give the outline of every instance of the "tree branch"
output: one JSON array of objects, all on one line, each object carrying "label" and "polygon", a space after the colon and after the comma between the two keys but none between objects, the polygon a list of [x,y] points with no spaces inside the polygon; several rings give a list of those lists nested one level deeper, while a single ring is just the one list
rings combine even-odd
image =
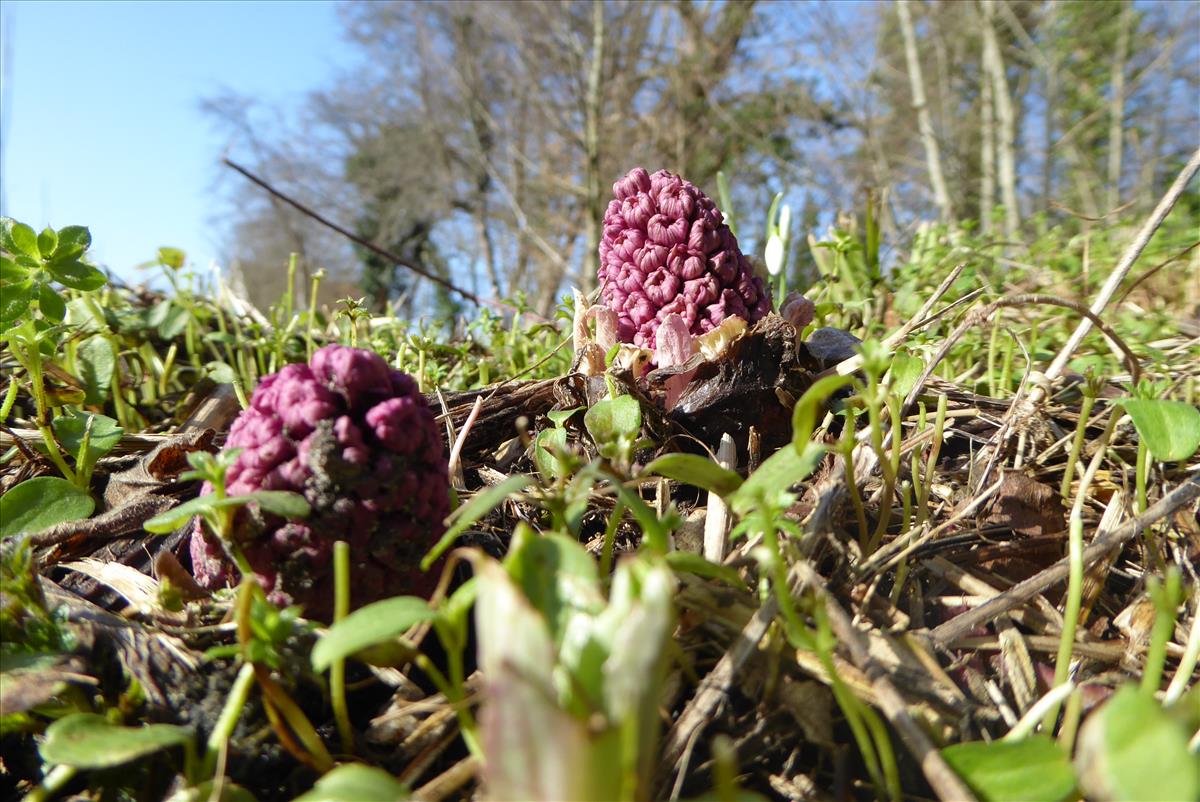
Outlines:
[{"label": "tree branch", "polygon": [[379,256],[420,275],[478,305],[484,305],[483,301],[475,294],[458,287],[446,279],[436,275],[424,268],[398,256],[358,236],[338,224],[333,222],[277,189],[264,180],[227,158],[223,158],[223,163],[266,191],[274,197],[287,203],[302,213]]}]

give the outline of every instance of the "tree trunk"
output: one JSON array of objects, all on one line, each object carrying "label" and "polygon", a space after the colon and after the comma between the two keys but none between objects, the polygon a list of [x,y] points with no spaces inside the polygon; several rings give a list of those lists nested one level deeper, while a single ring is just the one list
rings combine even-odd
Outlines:
[{"label": "tree trunk", "polygon": [[931,186],[942,220],[947,223],[954,217],[951,203],[942,171],[938,143],[935,136],[925,95],[921,67],[918,55],[915,33],[908,5],[908,0],[895,0],[903,36],[913,107],[917,114],[920,135],[925,151]]},{"label": "tree trunk", "polygon": [[605,37],[604,0],[593,0],[593,37],[585,106],[586,210],[586,251],[580,283],[585,294],[595,289],[598,271],[598,250],[604,210],[604,197],[601,190],[599,140],[599,122],[602,110],[601,84]]},{"label": "tree trunk", "polygon": [[[1045,51],[1044,76],[1044,93],[1045,107],[1043,125],[1043,158],[1039,207],[1043,217],[1042,227],[1046,225],[1045,216],[1049,214],[1050,200],[1053,190],[1054,141],[1056,126],[1056,116],[1058,89],[1058,62],[1056,51],[1051,47]],[[1050,0],[1047,6],[1045,24],[1053,37],[1057,22],[1057,0]]]},{"label": "tree trunk", "polygon": [[980,94],[981,115],[980,132],[981,137],[980,168],[981,179],[980,192],[980,231],[985,236],[991,235],[992,229],[992,216],[995,209],[995,149],[996,133],[995,129],[992,86],[989,77],[985,75],[981,79]]},{"label": "tree trunk", "polygon": [[1106,201],[1109,211],[1117,208],[1120,201],[1120,185],[1123,149],[1123,120],[1125,108],[1125,72],[1128,56],[1131,25],[1133,21],[1130,2],[1123,0],[1118,21],[1118,33],[1117,52],[1111,66],[1111,76],[1110,123],[1109,127],[1107,173],[1108,185]]},{"label": "tree trunk", "polygon": [[1005,237],[1011,240],[1017,238],[1019,226],[1019,210],[1017,206],[1014,143],[1015,119],[1006,74],[993,21],[994,9],[993,0],[982,0],[982,21],[984,37],[984,53],[983,62],[985,78],[991,81],[999,136],[997,142],[1000,187],[1005,211]]}]

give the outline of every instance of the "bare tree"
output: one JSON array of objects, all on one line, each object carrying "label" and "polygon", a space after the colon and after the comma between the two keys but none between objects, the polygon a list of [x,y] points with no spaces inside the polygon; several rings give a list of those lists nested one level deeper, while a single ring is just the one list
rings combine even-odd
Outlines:
[{"label": "bare tree", "polygon": [[[618,2],[614,0],[432,0],[347,4],[342,16],[362,62],[315,96],[300,116],[282,122],[254,113],[239,122],[238,98],[215,101],[242,161],[309,205],[335,218],[379,246],[396,249],[460,284],[494,295],[523,293],[533,309],[548,313],[568,284],[591,287],[609,183],[636,165],[678,171],[711,192],[718,168],[730,176],[748,252],[760,247],[757,222],[774,192],[782,190],[812,230],[860,206],[866,187],[888,201],[880,216],[888,238],[900,245],[912,223],[933,213],[947,221],[976,208],[985,231],[997,202],[1005,206],[1004,235],[1018,235],[1021,206],[1048,214],[1048,226],[1070,220],[1062,205],[1096,217],[1101,203],[1124,196],[1152,203],[1171,166],[1194,145],[1200,77],[1196,6],[1132,2],[1120,6],[1121,33],[1112,7],[1045,0],[925,1],[847,7],[824,3]],[[302,267],[354,273],[380,306],[403,297],[414,314],[441,302],[431,284],[327,238],[323,231],[256,194],[239,192],[227,217],[239,223],[229,251],[246,266],[251,289],[276,287],[290,251],[303,252]]]},{"label": "bare tree", "polygon": [[1122,0],[1118,23],[1117,49],[1111,64],[1108,149],[1107,174],[1108,187],[1107,196],[1107,205],[1110,210],[1116,208],[1119,203],[1122,160],[1125,102],[1125,74],[1133,17],[1131,12],[1132,6],[1128,0]]},{"label": "bare tree", "polygon": [[605,35],[604,6],[602,0],[592,0],[592,22],[593,30],[585,109],[586,128],[585,133],[586,185],[588,213],[586,221],[587,239],[582,285],[585,292],[590,292],[594,286],[597,273],[601,223],[604,210],[604,197],[601,190],[600,169],[599,129],[603,98],[601,90]]},{"label": "bare tree", "polygon": [[981,142],[980,157],[980,230],[985,236],[992,232],[992,217],[995,207],[995,149],[996,135],[992,85],[991,81],[986,77],[980,83],[980,138]]},{"label": "bare tree", "polygon": [[1016,192],[1015,119],[1007,78],[993,21],[995,0],[981,0],[984,46],[983,62],[986,79],[990,81],[997,125],[996,147],[998,158],[1000,188],[1005,210],[1005,236],[1011,240],[1017,237],[1019,226],[1019,211]]},{"label": "bare tree", "polygon": [[925,95],[923,76],[917,50],[916,36],[910,13],[908,0],[895,0],[902,33],[912,96],[912,105],[918,116],[918,126],[922,143],[924,147],[930,182],[942,219],[947,221],[953,218],[953,210],[943,174],[938,143],[932,124]]}]

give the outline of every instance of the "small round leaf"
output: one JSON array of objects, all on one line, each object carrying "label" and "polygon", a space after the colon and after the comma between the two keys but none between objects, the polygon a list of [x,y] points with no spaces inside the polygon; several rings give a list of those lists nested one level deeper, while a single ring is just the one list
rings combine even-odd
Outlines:
[{"label": "small round leaf", "polygon": [[67,226],[57,232],[57,246],[54,250],[53,257],[55,261],[69,261],[74,260],[84,253],[91,244],[91,236],[89,230],[82,226]]},{"label": "small round leaf", "polygon": [[22,254],[37,259],[41,256],[36,232],[29,226],[15,221],[10,218],[4,218],[3,233],[0,237],[0,246],[16,254]]},{"label": "small round leaf", "polygon": [[38,294],[39,310],[49,319],[60,323],[64,319],[66,312],[65,300],[47,283],[40,283],[38,287]]},{"label": "small round leaf", "polygon": [[112,724],[101,715],[78,713],[63,718],[50,725],[46,733],[46,739],[39,750],[43,759],[48,763],[66,765],[83,769],[97,769],[117,766],[168,747],[185,743],[192,738],[191,730],[174,725],[156,724],[139,727],[125,727]]},{"label": "small round leaf", "polygon": [[92,291],[104,286],[107,282],[106,276],[94,266],[78,261],[67,260],[65,261],[55,261],[47,265],[47,270],[55,280],[70,288],[82,291]]},{"label": "small round leaf", "polygon": [[317,642],[311,653],[312,666],[315,671],[323,671],[339,659],[343,659],[364,649],[387,641],[399,636],[415,624],[433,619],[436,615],[425,600],[417,597],[401,596],[378,601],[360,608],[332,626],[324,637]]},{"label": "small round leaf", "polygon": [[59,523],[87,518],[94,509],[94,501],[90,495],[65,479],[44,476],[30,479],[20,483],[0,497],[0,540],[22,533],[36,533]]},{"label": "small round leaf", "polygon": [[38,247],[40,254],[43,259],[49,259],[53,254],[57,245],[57,233],[51,228],[47,227],[38,236]]}]

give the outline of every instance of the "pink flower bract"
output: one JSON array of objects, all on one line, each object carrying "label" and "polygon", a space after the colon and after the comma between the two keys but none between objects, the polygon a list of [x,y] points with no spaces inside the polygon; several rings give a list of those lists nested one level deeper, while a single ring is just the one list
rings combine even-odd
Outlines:
[{"label": "pink flower bract", "polygon": [[[315,352],[310,364],[289,365],[259,382],[248,407],[233,423],[225,447],[242,449],[227,474],[226,494],[237,495],[262,490],[285,490],[303,494],[313,510],[308,519],[289,523],[250,507],[239,508],[232,532],[273,604],[303,604],[308,615],[327,620],[333,601],[332,546],[337,539],[350,543],[353,607],[392,595],[430,593],[436,574],[419,572],[419,561],[440,535],[449,507],[447,464],[435,418],[411,377],[389,368],[381,357],[372,352],[332,344]],[[236,574],[222,545],[196,520],[190,542],[194,573],[200,584],[211,589],[227,585]]]},{"label": "pink flower bract", "polygon": [[603,302],[618,315],[618,338],[641,348],[655,349],[658,326],[671,314],[679,315],[692,336],[707,333],[733,314],[753,323],[771,311],[771,298],[711,199],[690,182],[663,169],[651,175],[639,166],[613,185],[615,199],[609,203],[604,219],[599,272]]}]

